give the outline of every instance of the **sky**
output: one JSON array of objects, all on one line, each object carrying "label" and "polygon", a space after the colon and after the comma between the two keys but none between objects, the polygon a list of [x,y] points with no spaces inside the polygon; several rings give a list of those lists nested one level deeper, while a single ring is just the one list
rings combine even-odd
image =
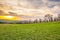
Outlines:
[{"label": "sky", "polygon": [[[14,11],[17,12],[18,15],[25,15],[20,17],[22,17],[27,19],[30,18],[39,18],[40,16],[40,18],[44,15],[48,14],[52,14],[52,15],[56,16],[56,14],[60,13],[60,0],[0,0],[0,3],[6,4],[12,7],[14,10],[10,10],[10,11]],[[7,11],[8,11],[8,10],[7,9]]]}]

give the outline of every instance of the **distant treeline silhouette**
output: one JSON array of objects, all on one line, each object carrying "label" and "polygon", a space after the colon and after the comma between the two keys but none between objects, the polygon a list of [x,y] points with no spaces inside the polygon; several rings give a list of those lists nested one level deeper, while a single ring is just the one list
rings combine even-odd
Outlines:
[{"label": "distant treeline silhouette", "polygon": [[26,20],[20,21],[12,21],[2,20],[4,21],[0,20],[0,24],[6,24],[4,23],[11,24],[25,24],[36,23],[47,22],[59,21],[60,21],[60,15],[59,13],[57,17],[53,17],[53,15],[51,14],[46,14],[44,17],[44,19],[38,18],[40,19],[35,19],[34,21],[30,20]]}]

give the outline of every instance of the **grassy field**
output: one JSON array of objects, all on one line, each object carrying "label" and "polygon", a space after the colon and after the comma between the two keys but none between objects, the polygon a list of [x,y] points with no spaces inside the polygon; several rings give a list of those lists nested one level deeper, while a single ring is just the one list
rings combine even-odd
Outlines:
[{"label": "grassy field", "polygon": [[29,24],[0,24],[0,40],[60,40],[60,22],[50,22],[48,23],[43,23]]}]

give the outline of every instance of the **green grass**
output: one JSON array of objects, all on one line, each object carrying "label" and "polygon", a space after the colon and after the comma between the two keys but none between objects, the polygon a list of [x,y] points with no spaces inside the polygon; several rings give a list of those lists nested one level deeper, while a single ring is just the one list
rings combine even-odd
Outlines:
[{"label": "green grass", "polygon": [[50,22],[48,23],[43,23],[29,24],[0,24],[0,40],[60,40],[60,22]]}]

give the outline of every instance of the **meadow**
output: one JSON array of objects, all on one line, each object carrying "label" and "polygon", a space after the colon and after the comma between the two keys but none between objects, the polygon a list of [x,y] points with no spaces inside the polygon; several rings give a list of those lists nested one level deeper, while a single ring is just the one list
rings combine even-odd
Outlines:
[{"label": "meadow", "polygon": [[44,22],[42,23],[27,24],[0,24],[0,40],[60,40],[60,22],[50,22],[46,23],[48,22]]}]

